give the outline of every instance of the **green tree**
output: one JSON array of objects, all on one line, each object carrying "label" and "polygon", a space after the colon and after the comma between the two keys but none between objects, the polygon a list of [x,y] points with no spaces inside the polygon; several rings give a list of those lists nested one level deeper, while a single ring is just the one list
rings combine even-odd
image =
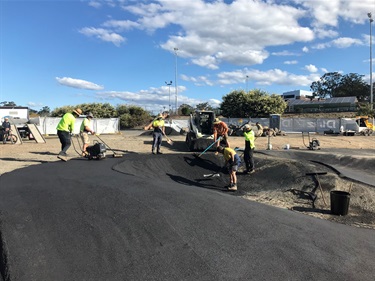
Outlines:
[{"label": "green tree", "polygon": [[247,103],[246,95],[245,91],[242,90],[238,91],[233,91],[223,97],[223,101],[220,108],[223,116],[230,117],[246,117],[248,116],[248,112],[246,108],[245,109],[243,105]]},{"label": "green tree", "polygon": [[195,109],[191,106],[187,104],[181,104],[179,107],[178,112],[182,115],[186,116],[191,114],[194,110]]},{"label": "green tree", "polygon": [[15,107],[17,106],[16,103],[12,102],[14,101],[7,102],[9,101],[2,101],[4,102],[0,102],[0,105],[4,106],[8,106]]},{"label": "green tree", "polygon": [[365,101],[369,101],[370,91],[370,86],[363,80],[363,76],[355,73],[351,73],[343,75],[337,72],[331,72],[325,74],[321,77],[319,81],[316,81],[311,84],[310,88],[313,92],[313,95],[321,98],[334,97],[339,97],[356,96],[359,102]]},{"label": "green tree", "polygon": [[41,110],[37,112],[39,116],[49,116],[51,111],[49,107],[48,106],[44,106]]},{"label": "green tree", "polygon": [[213,109],[214,108],[210,105],[209,104],[208,102],[204,102],[206,103],[201,103],[196,105],[196,109],[199,110],[205,110],[212,111]]},{"label": "green tree", "polygon": [[151,117],[149,113],[142,108],[138,106],[130,105],[131,106],[123,105],[118,105],[116,109],[120,118],[120,128],[122,129],[129,128],[133,128],[138,126],[142,126],[149,121]]},{"label": "green tree", "polygon": [[63,116],[66,112],[72,112],[74,109],[79,108],[82,110],[83,114],[86,114],[90,112],[94,115],[95,118],[109,118],[118,117],[118,114],[116,110],[113,106],[108,103],[93,103],[87,104],[89,103],[85,103],[83,104],[79,104],[75,106],[65,106],[54,109],[51,114],[52,117],[59,117]]},{"label": "green tree", "polygon": [[239,118],[240,117],[267,117],[271,114],[281,114],[286,110],[287,104],[280,95],[271,94],[271,95],[264,91],[257,89],[247,92],[246,94],[243,90],[239,91],[234,91],[227,95],[223,97],[223,101],[221,105],[222,115],[229,117]]},{"label": "green tree", "polygon": [[362,102],[369,101],[370,93],[370,85],[366,83],[363,79],[364,75],[361,75],[353,73],[349,73],[349,74],[343,76],[335,92],[335,96],[333,97],[339,97],[356,96],[359,102]]}]

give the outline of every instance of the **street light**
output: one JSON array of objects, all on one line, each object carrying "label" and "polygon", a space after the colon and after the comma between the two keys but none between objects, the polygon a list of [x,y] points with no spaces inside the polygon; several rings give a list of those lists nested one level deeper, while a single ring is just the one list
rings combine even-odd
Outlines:
[{"label": "street light", "polygon": [[169,109],[168,113],[170,114],[171,110],[171,93],[170,86],[172,85],[172,81],[168,82],[170,83],[166,82],[165,83],[168,87],[169,85]]},{"label": "street light", "polygon": [[177,51],[179,50],[178,48],[174,48],[175,56],[175,104],[176,116],[178,113],[178,97],[177,80]]},{"label": "street light", "polygon": [[246,92],[248,92],[248,81],[249,77],[250,76],[246,75]]},{"label": "street light", "polygon": [[372,111],[373,107],[373,89],[372,72],[372,21],[373,23],[372,14],[370,13],[368,13],[369,20],[370,26],[370,108]]}]

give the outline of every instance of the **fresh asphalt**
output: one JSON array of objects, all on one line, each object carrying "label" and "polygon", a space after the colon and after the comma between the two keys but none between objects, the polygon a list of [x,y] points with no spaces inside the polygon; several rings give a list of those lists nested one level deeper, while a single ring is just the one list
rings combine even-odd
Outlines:
[{"label": "fresh asphalt", "polygon": [[25,168],[0,176],[0,227],[1,275],[4,280],[80,280],[292,280],[375,280],[375,230],[352,227],[323,220],[287,210],[252,202],[225,191],[223,177],[206,179],[202,175],[216,171],[220,166],[214,158],[196,159],[190,155],[143,155],[129,154],[121,158],[108,158],[101,160],[74,159],[67,162],[53,162]]}]

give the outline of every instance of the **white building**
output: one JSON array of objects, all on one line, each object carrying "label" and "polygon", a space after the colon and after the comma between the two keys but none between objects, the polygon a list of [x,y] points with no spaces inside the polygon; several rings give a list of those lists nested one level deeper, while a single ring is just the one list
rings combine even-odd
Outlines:
[{"label": "white building", "polygon": [[285,101],[288,100],[295,100],[304,99],[308,99],[312,97],[313,97],[313,93],[309,91],[299,90],[293,90],[295,91],[284,92],[282,95],[282,96]]}]

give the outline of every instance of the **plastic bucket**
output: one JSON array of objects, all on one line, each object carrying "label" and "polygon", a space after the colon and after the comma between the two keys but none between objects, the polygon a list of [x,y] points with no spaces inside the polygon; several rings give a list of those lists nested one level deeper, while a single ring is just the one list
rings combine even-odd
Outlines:
[{"label": "plastic bucket", "polygon": [[287,150],[291,149],[290,148],[290,145],[288,144],[286,144],[284,148]]},{"label": "plastic bucket", "polygon": [[331,213],[335,215],[341,215],[343,216],[348,214],[349,205],[350,197],[350,193],[343,191],[337,191],[335,190],[330,192],[330,193]]}]

